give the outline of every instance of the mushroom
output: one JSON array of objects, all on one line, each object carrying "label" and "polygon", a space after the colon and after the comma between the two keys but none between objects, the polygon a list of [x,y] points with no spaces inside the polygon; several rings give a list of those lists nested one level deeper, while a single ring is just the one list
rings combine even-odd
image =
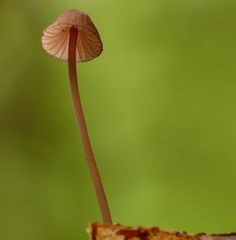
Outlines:
[{"label": "mushroom", "polygon": [[97,198],[104,223],[112,223],[111,217],[106,197],[100,176],[96,163],[90,142],[85,120],[81,103],[77,79],[76,66],[76,62],[83,62],[92,60],[101,54],[103,47],[98,31],[88,15],[80,10],[66,10],[56,21],[45,29],[44,30],[41,40],[43,49],[49,54],[59,59],[68,61],[68,66],[71,90],[75,114],[83,148],[94,187],[96,192]]}]

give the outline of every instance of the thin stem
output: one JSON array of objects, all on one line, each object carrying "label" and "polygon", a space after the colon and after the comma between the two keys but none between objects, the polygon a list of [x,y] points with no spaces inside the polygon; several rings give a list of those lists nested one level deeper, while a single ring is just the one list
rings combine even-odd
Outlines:
[{"label": "thin stem", "polygon": [[104,190],[102,183],[96,163],[92,149],[86,125],[82,107],[79,92],[77,80],[76,65],[76,46],[78,34],[78,30],[73,27],[70,29],[69,46],[69,59],[68,63],[69,71],[70,83],[73,101],[76,118],[78,127],[79,127],[82,144],[90,173],[96,193],[99,204],[100,209],[103,219],[103,223],[112,223],[112,221],[109,209]]}]

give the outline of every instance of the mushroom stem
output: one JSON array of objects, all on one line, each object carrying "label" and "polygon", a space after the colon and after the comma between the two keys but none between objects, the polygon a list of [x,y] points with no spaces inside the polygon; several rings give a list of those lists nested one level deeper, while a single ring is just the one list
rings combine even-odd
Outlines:
[{"label": "mushroom stem", "polygon": [[69,57],[68,61],[69,73],[70,83],[73,101],[76,117],[77,123],[79,130],[83,148],[89,169],[90,173],[96,193],[100,209],[103,219],[104,223],[112,223],[112,221],[106,197],[103,186],[93,153],[86,125],[82,107],[80,98],[78,85],[77,81],[76,64],[76,46],[77,42],[78,32],[77,28],[71,27],[69,37],[69,51],[68,53]]}]

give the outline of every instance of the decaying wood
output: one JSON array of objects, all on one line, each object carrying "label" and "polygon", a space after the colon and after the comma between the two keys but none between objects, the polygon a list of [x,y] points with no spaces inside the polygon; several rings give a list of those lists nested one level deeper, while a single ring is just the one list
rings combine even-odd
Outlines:
[{"label": "decaying wood", "polygon": [[115,225],[93,223],[91,223],[88,229],[88,231],[91,240],[236,240],[236,233],[220,234],[216,234],[208,235],[204,233],[201,233],[193,235],[188,234],[185,232],[178,232],[164,231],[157,227],[128,227],[117,224]]}]

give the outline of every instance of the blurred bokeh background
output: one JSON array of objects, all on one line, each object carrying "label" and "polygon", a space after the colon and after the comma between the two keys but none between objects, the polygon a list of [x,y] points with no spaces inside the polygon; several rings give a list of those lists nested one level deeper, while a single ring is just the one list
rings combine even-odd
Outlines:
[{"label": "blurred bokeh background", "polygon": [[166,229],[185,230],[191,232],[223,232],[236,231],[236,66],[236,0],[148,0],[144,1],[126,0],[65,0],[35,1],[0,0],[1,32],[0,77],[1,81],[0,94],[0,240],[65,240],[88,239],[85,229],[90,221],[102,221],[78,136],[71,100],[66,62],[59,61],[47,55],[41,48],[40,40],[42,29],[53,22],[66,9],[77,8],[83,10],[89,14],[100,32],[104,45],[104,53],[94,61],[78,65],[79,83],[85,114],[95,154],[105,187],[114,221],[128,225],[156,225]]}]

